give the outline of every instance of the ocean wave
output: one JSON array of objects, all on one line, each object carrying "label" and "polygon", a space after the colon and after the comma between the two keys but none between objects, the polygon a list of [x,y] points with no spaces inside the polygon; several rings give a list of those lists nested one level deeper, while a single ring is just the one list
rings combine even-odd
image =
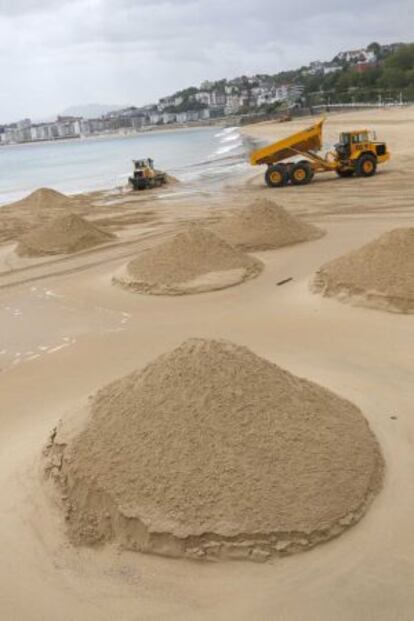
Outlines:
[{"label": "ocean wave", "polygon": [[239,132],[234,132],[223,137],[220,142],[223,143],[234,142],[232,141],[238,140],[240,139],[240,135]]},{"label": "ocean wave", "polygon": [[235,174],[239,175],[244,174],[249,167],[248,163],[244,161],[240,161],[225,165],[223,161],[218,161],[214,163],[210,161],[210,166],[206,167],[201,170],[188,171],[183,175],[181,176],[181,180],[187,182],[210,182],[228,180],[230,175]]},{"label": "ocean wave", "polygon": [[236,131],[238,131],[238,127],[236,126],[232,127],[225,128],[215,135],[216,138],[221,138],[226,136]]},{"label": "ocean wave", "polygon": [[238,142],[227,145],[221,147],[216,150],[214,155],[220,156],[221,155],[225,155],[233,151],[242,147],[243,145],[242,141],[238,141]]},{"label": "ocean wave", "polygon": [[232,127],[224,129],[215,135],[215,144],[210,154],[206,158],[181,167],[176,170],[176,174],[181,180],[189,182],[222,180],[227,178],[231,172],[245,170],[247,158],[246,141],[240,133],[238,127]]}]

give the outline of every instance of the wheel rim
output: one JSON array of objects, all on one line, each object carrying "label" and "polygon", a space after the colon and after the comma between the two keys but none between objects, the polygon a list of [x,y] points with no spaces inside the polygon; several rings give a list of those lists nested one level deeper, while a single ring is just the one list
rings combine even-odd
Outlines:
[{"label": "wheel rim", "polygon": [[374,166],[373,162],[370,160],[366,160],[363,164],[363,169],[366,174],[372,173]]},{"label": "wheel rim", "polygon": [[272,171],[270,175],[270,179],[272,183],[276,184],[281,182],[282,180],[282,176],[280,172],[278,171]]},{"label": "wheel rim", "polygon": [[306,172],[304,169],[300,168],[296,170],[295,169],[294,176],[297,181],[303,181],[306,177]]}]

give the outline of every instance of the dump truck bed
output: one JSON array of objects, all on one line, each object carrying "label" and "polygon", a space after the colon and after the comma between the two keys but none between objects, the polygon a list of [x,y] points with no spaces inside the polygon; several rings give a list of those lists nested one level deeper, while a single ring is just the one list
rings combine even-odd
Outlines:
[{"label": "dump truck bed", "polygon": [[279,141],[257,150],[251,153],[250,158],[251,165],[273,164],[296,155],[310,151],[319,151],[322,147],[322,129],[325,119],[323,119],[309,128],[291,135]]}]

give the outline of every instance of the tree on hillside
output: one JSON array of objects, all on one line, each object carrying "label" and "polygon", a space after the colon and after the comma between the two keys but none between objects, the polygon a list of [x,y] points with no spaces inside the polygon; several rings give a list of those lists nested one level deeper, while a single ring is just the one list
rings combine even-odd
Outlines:
[{"label": "tree on hillside", "polygon": [[404,45],[386,59],[384,65],[386,69],[397,69],[401,70],[405,72],[414,70],[414,44]]},{"label": "tree on hillside", "polygon": [[377,59],[379,59],[381,56],[382,49],[379,43],[375,42],[373,42],[367,46],[367,50],[374,53]]},{"label": "tree on hillside", "polygon": [[183,97],[183,99],[187,99],[198,92],[198,89],[195,87],[190,87],[177,92],[172,96],[177,98],[179,97]]}]

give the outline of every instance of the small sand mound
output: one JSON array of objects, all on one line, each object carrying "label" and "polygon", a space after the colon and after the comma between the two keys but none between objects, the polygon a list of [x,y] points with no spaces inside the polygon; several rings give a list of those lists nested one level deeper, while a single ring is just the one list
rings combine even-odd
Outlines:
[{"label": "small sand mound", "polygon": [[17,244],[16,251],[19,256],[28,257],[42,256],[52,254],[61,254],[70,253],[86,249],[93,246],[107,242],[114,238],[113,234],[103,231],[83,218],[74,214],[70,213],[58,217],[47,223],[42,225],[21,237]]},{"label": "small sand mound", "polygon": [[43,208],[47,209],[57,207],[69,207],[72,202],[71,198],[55,190],[48,188],[39,188],[21,200],[12,204],[16,206],[33,207],[34,209]]},{"label": "small sand mound", "polygon": [[234,246],[244,250],[256,251],[273,249],[288,245],[317,239],[324,235],[324,231],[291,215],[282,207],[269,200],[257,199],[253,204],[233,212],[227,217],[210,228],[218,235]]},{"label": "small sand mound", "polygon": [[348,301],[360,305],[402,313],[414,313],[414,227],[410,228],[400,228],[386,233],[377,239],[356,250],[334,260],[323,266],[317,273],[311,287],[313,291],[321,293],[326,296],[335,296],[344,301]]},{"label": "small sand mound", "polygon": [[17,240],[21,236],[33,230],[33,228],[50,221],[55,217],[78,209],[81,203],[79,196],[75,198],[66,196],[54,190],[46,188],[40,188],[19,201],[2,206],[0,210],[0,241]]},{"label": "small sand mound", "polygon": [[361,412],[352,404],[316,384],[299,378],[242,347],[223,341],[191,339],[173,351],[160,357],[143,369],[112,383],[98,392],[77,417],[53,432],[46,448],[46,472],[56,483],[65,512],[70,540],[77,545],[92,545],[112,541],[130,549],[166,555],[199,558],[246,558],[260,561],[272,556],[300,551],[336,536],[360,519],[381,484],[383,463],[378,444]]},{"label": "small sand mound", "polygon": [[126,266],[112,281],[137,292],[161,295],[176,295],[203,292],[232,286],[257,275],[262,270],[262,263],[234,248],[208,230],[193,224],[184,231],[178,234],[174,238],[144,252]]}]

